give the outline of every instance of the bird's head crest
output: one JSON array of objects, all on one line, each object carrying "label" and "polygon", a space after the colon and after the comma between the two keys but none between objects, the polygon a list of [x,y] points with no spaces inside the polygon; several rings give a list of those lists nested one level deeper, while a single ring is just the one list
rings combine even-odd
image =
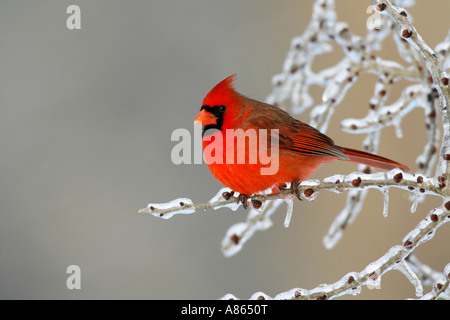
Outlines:
[{"label": "bird's head crest", "polygon": [[234,100],[238,94],[235,90],[233,84],[236,78],[236,74],[233,74],[220,82],[214,87],[211,90],[206,96],[203,101],[203,105],[211,105],[209,106],[227,104],[234,101]]}]

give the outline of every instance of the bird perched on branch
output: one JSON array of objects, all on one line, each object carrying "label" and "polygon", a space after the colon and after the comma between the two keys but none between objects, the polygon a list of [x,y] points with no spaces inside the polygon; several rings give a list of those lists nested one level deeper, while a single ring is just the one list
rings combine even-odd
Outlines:
[{"label": "bird perched on branch", "polygon": [[407,166],[383,157],[366,152],[338,146],[330,138],[311,126],[291,117],[288,113],[277,107],[247,97],[235,91],[233,84],[236,75],[232,75],[215,86],[205,97],[200,112],[194,122],[203,125],[203,151],[205,160],[211,172],[217,180],[227,187],[246,196],[257,194],[270,188],[275,192],[284,187],[290,181],[293,192],[297,189],[298,183],[310,177],[320,165],[338,160],[349,161],[387,170],[399,168],[405,171],[410,170]]}]

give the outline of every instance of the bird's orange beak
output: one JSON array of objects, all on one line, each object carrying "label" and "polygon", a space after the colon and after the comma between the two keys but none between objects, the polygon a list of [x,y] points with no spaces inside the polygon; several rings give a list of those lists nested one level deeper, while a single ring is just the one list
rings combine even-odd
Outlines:
[{"label": "bird's orange beak", "polygon": [[207,111],[203,109],[198,115],[195,119],[194,122],[196,124],[200,124],[204,126],[217,124],[217,119],[211,112],[207,112]]}]

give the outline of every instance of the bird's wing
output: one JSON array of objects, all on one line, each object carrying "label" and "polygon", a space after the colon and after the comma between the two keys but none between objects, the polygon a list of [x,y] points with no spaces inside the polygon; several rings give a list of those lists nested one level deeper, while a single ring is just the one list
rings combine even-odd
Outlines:
[{"label": "bird's wing", "polygon": [[332,139],[322,133],[313,127],[299,121],[294,123],[280,128],[280,149],[285,149],[304,154],[318,156],[335,157],[346,161],[348,158],[334,143]]},{"label": "bird's wing", "polygon": [[[258,108],[248,113],[245,123],[241,123],[242,127],[252,128],[269,129],[274,140],[278,142],[280,150],[288,150],[308,155],[317,156],[336,157],[343,160],[348,160],[348,157],[343,153],[339,147],[335,145],[332,139],[322,133],[318,130],[311,126],[293,118],[286,112],[279,108],[266,104],[259,103]],[[278,129],[278,134],[272,130],[273,129]],[[271,139],[269,134],[268,140]]]}]

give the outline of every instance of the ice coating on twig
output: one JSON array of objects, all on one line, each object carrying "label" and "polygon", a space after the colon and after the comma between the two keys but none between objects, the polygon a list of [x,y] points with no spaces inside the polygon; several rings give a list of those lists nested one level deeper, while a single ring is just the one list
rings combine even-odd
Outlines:
[{"label": "ice coating on twig", "polygon": [[[227,187],[223,187],[225,188],[220,189],[215,196],[208,201],[208,204],[213,204],[226,200],[223,195],[227,193],[231,195],[231,191],[232,192],[234,197],[236,197],[240,194],[238,192],[234,192],[229,188]],[[228,208],[233,211],[235,211],[240,207],[241,203],[236,201],[229,203],[225,203],[221,205],[215,206],[213,206],[213,209],[216,210],[220,208]]]},{"label": "ice coating on twig", "polygon": [[[149,203],[147,206],[146,211],[157,217],[163,218],[164,219],[168,219],[172,217],[177,214],[191,214],[195,212],[195,208],[192,207],[193,203],[191,199],[185,198],[180,198],[172,200],[166,203]],[[141,210],[142,211],[145,209]]]}]

